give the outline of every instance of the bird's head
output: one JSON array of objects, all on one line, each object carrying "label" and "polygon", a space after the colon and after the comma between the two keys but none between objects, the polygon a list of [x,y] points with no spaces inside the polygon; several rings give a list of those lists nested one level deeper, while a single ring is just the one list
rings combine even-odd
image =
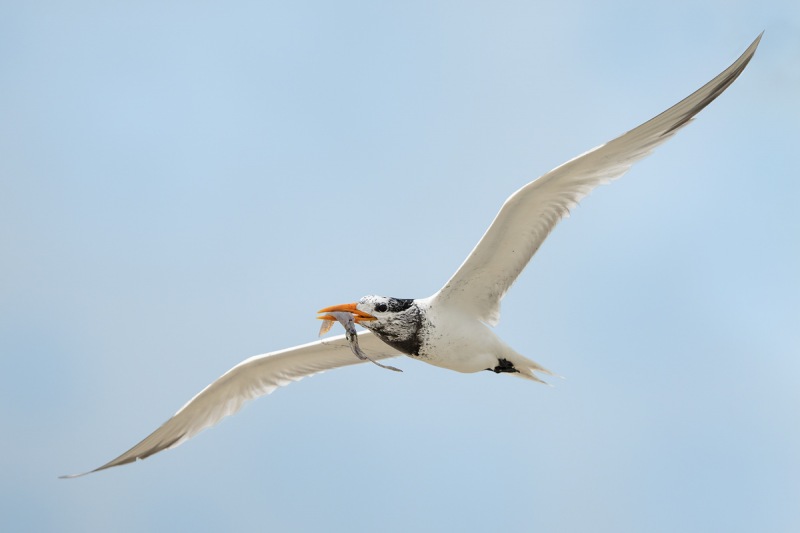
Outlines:
[{"label": "bird's head", "polygon": [[353,303],[332,306],[320,310],[319,313],[342,312],[351,313],[355,322],[371,330],[380,330],[397,321],[402,321],[414,304],[414,300],[380,296],[376,295],[368,295]]},{"label": "bird's head", "polygon": [[[341,312],[351,313],[355,322],[370,330],[386,343],[404,353],[411,355],[419,355],[422,340],[418,334],[422,321],[422,314],[419,306],[413,299],[404,299],[370,295],[362,298],[357,302],[329,307],[319,311],[320,313]],[[322,320],[333,320],[333,317],[321,316]]]}]

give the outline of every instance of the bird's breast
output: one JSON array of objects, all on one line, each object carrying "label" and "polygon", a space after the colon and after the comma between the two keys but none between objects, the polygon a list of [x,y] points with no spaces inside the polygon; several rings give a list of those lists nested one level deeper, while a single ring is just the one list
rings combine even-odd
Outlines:
[{"label": "bird's breast", "polygon": [[437,308],[427,309],[418,335],[420,342],[418,357],[429,364],[461,372],[476,372],[496,367],[499,354],[503,353],[502,343],[490,329],[478,319],[464,314],[459,309]]}]

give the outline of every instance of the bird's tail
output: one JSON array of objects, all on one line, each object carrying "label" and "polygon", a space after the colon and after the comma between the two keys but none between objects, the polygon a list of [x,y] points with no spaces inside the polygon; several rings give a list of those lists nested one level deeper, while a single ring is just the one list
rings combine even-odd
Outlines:
[{"label": "bird's tail", "polygon": [[515,352],[506,356],[508,360],[512,362],[515,369],[519,371],[512,374],[512,375],[539,382],[544,384],[551,385],[542,379],[537,373],[544,374],[549,376],[562,377],[532,360]]}]

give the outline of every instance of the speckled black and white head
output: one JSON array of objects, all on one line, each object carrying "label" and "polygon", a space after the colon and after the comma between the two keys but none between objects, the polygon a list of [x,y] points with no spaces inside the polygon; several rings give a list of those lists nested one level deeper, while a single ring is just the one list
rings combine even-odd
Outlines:
[{"label": "speckled black and white head", "polygon": [[417,355],[420,348],[419,330],[422,322],[420,310],[413,299],[404,299],[374,295],[369,295],[360,299],[356,305],[356,309],[374,316],[375,320],[362,322],[363,326],[370,330],[388,344],[409,355]]},{"label": "speckled black and white head", "polygon": [[374,295],[369,295],[360,299],[356,306],[358,310],[365,312],[374,316],[380,320],[381,318],[390,319],[398,314],[409,310],[414,304],[414,299],[403,299]]},{"label": "speckled black and white head", "polygon": [[322,312],[343,311],[353,313],[355,322],[368,329],[388,344],[404,353],[411,355],[418,355],[421,343],[419,332],[422,321],[420,309],[413,299],[403,299],[373,295],[369,295],[362,298],[356,303],[333,306],[320,311]]}]

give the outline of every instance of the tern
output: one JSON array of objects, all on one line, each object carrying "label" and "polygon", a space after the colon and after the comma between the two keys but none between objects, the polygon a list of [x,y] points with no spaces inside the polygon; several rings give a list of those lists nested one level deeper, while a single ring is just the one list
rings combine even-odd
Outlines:
[{"label": "tern", "polygon": [[[235,366],[196,395],[160,427],[125,453],[86,474],[144,459],[163,450],[176,447],[222,419],[237,412],[247,401],[269,394],[279,387],[326,370],[402,355],[454,371],[472,373],[486,370],[541,381],[537,373],[550,374],[548,370],[509,347],[490,328],[499,322],[501,300],[556,224],[593,189],[620,177],[637,161],[643,158],[672,136],[733,83],[749,63],[761,39],[760,34],[735,62],[703,87],[659,115],[609,142],[574,158],[520,188],[507,199],[484,235],[455,273],[438,292],[428,298],[408,299],[369,295],[356,302],[324,308],[322,319],[331,320],[342,313],[350,313],[354,322],[367,329],[356,336],[349,330],[347,338],[343,335],[249,358]],[[359,345],[370,358],[356,357],[354,353]],[[356,343],[352,353],[350,340]]]}]

